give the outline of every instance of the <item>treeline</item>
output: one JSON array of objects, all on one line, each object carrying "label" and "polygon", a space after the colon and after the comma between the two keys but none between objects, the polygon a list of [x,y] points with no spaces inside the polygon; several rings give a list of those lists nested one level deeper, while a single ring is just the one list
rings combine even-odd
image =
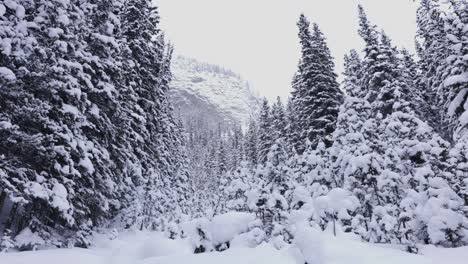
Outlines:
[{"label": "treeline", "polygon": [[345,57],[344,79],[340,86],[337,82],[332,58],[324,37],[317,24],[310,25],[306,17],[301,15],[298,24],[302,54],[292,83],[293,92],[285,108],[278,99],[272,106],[265,100],[258,119],[253,119],[244,138],[241,166],[226,173],[219,194],[223,201],[219,212],[234,210],[256,212],[263,235],[256,235],[281,247],[292,240],[295,224],[302,222],[330,232],[353,234],[368,242],[402,244],[409,252],[417,252],[419,244],[432,244],[449,247],[468,245],[468,60],[468,7],[466,1],[449,1],[442,6],[438,1],[422,0],[417,12],[418,29],[416,41],[417,59],[410,53],[393,45],[389,36],[369,21],[363,8],[359,6],[359,34],[366,45],[361,54],[352,49]]},{"label": "treeline", "polygon": [[240,75],[236,73],[231,70],[218,65],[206,63],[207,62],[201,62],[194,59],[181,56],[180,56],[175,59],[176,63],[186,65],[190,65],[190,68],[197,72],[201,72],[215,74],[224,75],[230,77],[241,79],[242,79]]},{"label": "treeline", "polygon": [[174,221],[187,211],[192,192],[187,170],[184,133],[181,123],[174,118],[167,94],[171,78],[170,65],[172,50],[159,27],[158,10],[147,0],[88,0],[52,1],[4,0],[0,5],[0,232],[3,248],[12,246],[23,249],[46,245],[87,247],[90,243],[88,238],[92,231],[108,226],[133,227],[141,229],[163,229],[167,222]]}]

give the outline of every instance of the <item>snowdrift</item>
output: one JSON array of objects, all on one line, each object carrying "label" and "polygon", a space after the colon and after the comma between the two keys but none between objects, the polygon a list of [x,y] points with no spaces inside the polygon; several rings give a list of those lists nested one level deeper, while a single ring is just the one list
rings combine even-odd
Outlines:
[{"label": "snowdrift", "polygon": [[264,243],[254,248],[245,247],[231,248],[222,252],[212,252],[193,255],[191,245],[188,240],[170,240],[160,233],[152,232],[129,232],[121,234],[115,239],[110,241],[105,239],[97,242],[97,247],[90,249],[60,249],[0,254],[0,264],[27,264],[36,263],[59,264],[148,264],[240,264],[304,264],[304,251],[311,253],[305,256],[309,264],[440,264],[444,263],[457,264],[465,264],[468,257],[468,247],[457,248],[453,249],[437,248],[433,246],[423,247],[421,255],[410,254],[394,248],[359,242],[340,237],[336,237],[316,231],[310,230],[299,236],[294,244],[281,250],[275,249],[272,245]]}]

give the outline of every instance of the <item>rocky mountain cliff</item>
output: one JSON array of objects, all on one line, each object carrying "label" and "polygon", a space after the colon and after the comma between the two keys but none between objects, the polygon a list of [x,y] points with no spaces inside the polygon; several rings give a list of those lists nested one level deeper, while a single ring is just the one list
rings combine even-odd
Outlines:
[{"label": "rocky mountain cliff", "polygon": [[209,124],[215,126],[220,122],[227,124],[237,124],[246,125],[250,117],[257,113],[259,106],[259,97],[239,75],[229,70],[219,66],[201,62],[196,60],[179,56],[174,58],[172,64],[173,79],[171,83],[171,91],[170,96],[175,108],[176,113],[180,113],[181,117],[186,120],[195,117],[202,118]]}]

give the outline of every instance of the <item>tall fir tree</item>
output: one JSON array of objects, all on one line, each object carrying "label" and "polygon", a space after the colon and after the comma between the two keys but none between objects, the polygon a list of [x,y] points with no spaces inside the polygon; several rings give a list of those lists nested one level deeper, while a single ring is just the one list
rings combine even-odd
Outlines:
[{"label": "tall fir tree", "polygon": [[287,127],[287,123],[285,109],[282,102],[281,101],[280,97],[277,97],[277,101],[272,105],[271,113],[272,123],[273,137],[273,141],[275,141],[281,138],[285,138],[287,133],[286,131]]},{"label": "tall fir tree", "polygon": [[273,143],[272,119],[270,107],[268,102],[266,98],[264,98],[262,104],[259,117],[258,126],[258,164],[262,164],[266,162],[268,157],[268,153]]},{"label": "tall fir tree", "polygon": [[362,62],[357,51],[353,49],[349,53],[344,56],[344,69],[343,76],[344,74],[344,79],[342,83],[342,87],[345,91],[347,96],[358,97],[363,98],[362,90],[360,87],[360,83],[362,72]]},{"label": "tall fir tree", "polygon": [[[125,225],[154,226],[163,211],[173,209],[166,200],[175,199],[174,195],[164,189],[185,189],[187,174],[183,169],[185,161],[176,158],[183,150],[182,136],[178,130],[167,95],[170,72],[171,49],[167,47],[158,27],[158,14],[148,1],[103,1],[74,1],[55,3],[48,1],[32,2],[24,1],[10,2],[1,13],[1,85],[0,122],[1,168],[0,208],[12,207],[5,213],[12,238],[22,231],[38,235],[47,244],[89,246],[87,238],[93,229],[101,227],[117,216],[123,217]],[[21,28],[17,25],[25,23],[31,26]]]},{"label": "tall fir tree", "polygon": [[244,147],[246,155],[246,160],[252,165],[256,165],[258,161],[258,149],[259,145],[258,140],[258,127],[257,122],[253,119],[251,119],[249,125],[245,138]]},{"label": "tall fir tree", "polygon": [[331,135],[335,128],[338,109],[342,102],[343,98],[342,93],[336,80],[336,75],[334,72],[334,64],[329,50],[324,37],[317,24],[313,25],[313,32],[311,32],[309,23],[305,16],[301,14],[298,24],[300,41],[302,48],[302,52],[298,72],[293,83],[294,92],[292,99],[297,119],[297,126],[301,133],[300,138],[301,143],[297,145],[299,153],[302,153],[307,140],[312,142],[312,146],[316,146],[321,140],[327,146],[331,145]]}]

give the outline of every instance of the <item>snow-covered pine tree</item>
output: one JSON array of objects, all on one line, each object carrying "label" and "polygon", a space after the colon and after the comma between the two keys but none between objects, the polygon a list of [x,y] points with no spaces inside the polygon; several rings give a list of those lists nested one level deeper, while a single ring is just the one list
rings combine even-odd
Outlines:
[{"label": "snow-covered pine tree", "polygon": [[455,176],[455,189],[459,196],[463,198],[465,207],[468,206],[468,108],[468,62],[466,59],[468,52],[468,41],[467,34],[468,26],[467,3],[462,1],[450,1],[450,13],[445,20],[446,38],[449,45],[449,53],[446,61],[448,65],[443,69],[445,78],[439,91],[443,103],[447,108],[447,117],[454,132],[452,138],[454,141],[453,147],[450,154]]},{"label": "snow-covered pine tree", "polygon": [[253,166],[257,165],[258,159],[258,150],[259,146],[258,137],[258,127],[257,122],[253,119],[251,119],[249,123],[248,129],[245,136],[244,147],[246,155],[246,160]]},{"label": "snow-covered pine tree", "polygon": [[[76,53],[79,61],[88,77],[81,89],[86,99],[87,108],[83,112],[91,125],[82,128],[83,133],[87,140],[86,144],[89,154],[83,153],[83,164],[90,163],[88,166],[84,166],[90,175],[76,180],[78,188],[74,198],[82,204],[91,203],[89,220],[85,218],[83,221],[91,221],[95,226],[99,226],[105,221],[114,217],[122,207],[120,199],[125,185],[125,180],[116,170],[117,165],[114,161],[120,158],[122,152],[114,151],[116,128],[112,120],[119,107],[118,94],[118,83],[121,72],[120,63],[120,49],[118,35],[120,24],[118,14],[121,2],[117,1],[102,0],[94,3],[87,1],[79,2],[82,10],[86,10],[86,15],[83,19],[83,27],[77,28],[80,32],[76,33],[82,42],[86,44],[84,51]],[[97,145],[102,147],[99,151],[93,150]],[[102,218],[95,218],[94,215],[100,215]],[[81,211],[89,210],[84,207]]]},{"label": "snow-covered pine tree", "polygon": [[428,92],[435,101],[428,101],[438,107],[439,121],[439,127],[436,128],[444,138],[451,141],[455,140],[453,137],[459,125],[466,126],[465,118],[466,108],[463,103],[467,101],[466,82],[467,62],[460,58],[467,54],[466,35],[467,16],[466,13],[466,3],[463,1],[447,1],[447,3],[442,3],[432,0],[422,0],[418,9],[417,17],[418,25],[418,34],[420,46],[419,51],[421,70],[424,75],[423,81]]},{"label": "snow-covered pine tree", "polygon": [[163,174],[165,185],[171,187],[166,189],[167,201],[166,211],[163,212],[163,215],[169,215],[170,221],[181,219],[182,214],[187,214],[191,205],[189,202],[191,193],[190,174],[187,168],[189,162],[186,155],[186,136],[181,121],[178,122],[173,113],[173,109],[168,97],[169,84],[172,78],[172,74],[170,69],[172,54],[172,47],[165,45],[164,37],[160,35],[157,43],[159,43],[159,50],[165,51],[162,55],[161,59],[162,63],[161,65],[160,84],[163,92],[162,103],[163,114],[159,118],[161,123],[160,130],[156,132],[162,144],[165,148],[160,151],[157,155],[163,156],[166,161],[159,170],[164,172],[164,167],[167,167],[165,175]]},{"label": "snow-covered pine tree", "polygon": [[380,70],[377,67],[377,61],[379,53],[378,46],[378,33],[375,25],[372,25],[368,19],[363,7],[360,5],[358,6],[359,18],[359,34],[365,43],[363,64],[362,67],[362,72],[366,74],[362,76],[361,81],[361,88],[363,92],[367,97],[366,99],[370,102],[373,102],[377,96],[378,91],[374,91],[373,86],[380,85],[378,79],[370,79],[376,76],[373,75]]},{"label": "snow-covered pine tree", "polygon": [[440,104],[443,108],[443,118],[448,121],[449,130],[453,135],[452,140],[457,141],[459,137],[462,137],[468,128],[468,62],[466,58],[468,54],[468,39],[467,35],[468,29],[468,16],[467,12],[468,4],[466,1],[449,1],[449,10],[444,19],[444,31],[446,42],[448,46],[447,53],[445,58],[445,65],[438,69],[440,72],[439,76],[442,82],[438,88],[438,96]]},{"label": "snow-covered pine tree", "polygon": [[347,96],[364,98],[364,96],[360,87],[361,71],[362,64],[361,60],[357,51],[353,49],[349,53],[344,56],[344,70],[343,75],[346,77],[343,79],[342,86],[345,90]]},{"label": "snow-covered pine tree", "polygon": [[273,143],[272,119],[270,107],[267,99],[264,97],[262,104],[258,121],[258,156],[257,160],[259,164],[264,164],[267,160],[270,149],[274,142]]},{"label": "snow-covered pine tree", "polygon": [[[157,14],[149,2],[128,1],[121,14],[121,1],[98,1],[42,2],[8,1],[1,13],[1,86],[0,120],[1,170],[1,206],[13,203],[12,209],[8,214],[8,227],[14,236],[20,232],[33,234],[46,244],[88,246],[87,237],[93,228],[102,226],[119,212],[134,211],[135,219],[143,216],[143,210],[158,218],[161,210],[151,210],[163,203],[147,202],[148,208],[141,208],[140,203],[150,197],[165,201],[169,193],[155,193],[156,188],[163,190],[173,178],[161,176],[186,177],[186,173],[176,173],[183,161],[177,161],[181,143],[166,95],[170,78],[169,68],[171,53],[159,33]],[[185,186],[176,179],[177,185]]]},{"label": "snow-covered pine tree", "polygon": [[222,177],[228,170],[228,165],[226,153],[226,149],[223,141],[220,141],[216,153],[216,173],[218,177]]},{"label": "snow-covered pine tree", "polygon": [[245,159],[244,146],[244,137],[241,126],[235,126],[234,125],[233,130],[228,139],[228,143],[230,147],[228,148],[229,152],[229,158],[228,156],[229,164],[228,168],[233,170],[237,168],[241,165],[241,162]]},{"label": "snow-covered pine tree", "polygon": [[[331,189],[336,187],[329,169],[329,154],[328,150],[322,142],[319,143],[314,150],[310,145],[303,154],[303,162],[295,165],[300,167],[296,170],[303,174],[301,178],[304,179],[305,186],[313,200],[315,206],[318,198],[325,196]],[[323,230],[327,227],[328,220],[323,209],[326,208],[315,208],[314,212],[311,219],[314,225],[316,225]]]},{"label": "snow-covered pine tree", "polygon": [[[302,52],[298,72],[294,81],[294,95],[292,98],[297,118],[297,126],[301,134],[300,138],[303,145],[308,139],[315,147],[321,140],[327,146],[331,146],[331,135],[335,128],[338,109],[342,102],[342,93],[336,80],[336,75],[334,72],[334,64],[323,34],[316,23],[313,27],[313,32],[310,32],[309,23],[305,16],[302,14],[298,22],[300,43],[302,47]],[[298,149],[299,153],[304,152],[304,146],[302,149]]]},{"label": "snow-covered pine tree", "polygon": [[406,69],[402,71],[402,77],[410,88],[411,96],[412,106],[418,118],[427,123],[432,127],[435,128],[439,127],[440,120],[436,120],[440,117],[438,109],[429,103],[433,102],[433,98],[429,98],[422,81],[422,72],[419,68],[419,62],[420,61],[416,62],[413,55],[407,49],[403,49],[398,51],[399,64],[399,68]]},{"label": "snow-covered pine tree", "polygon": [[194,192],[194,188],[192,180],[190,176],[189,167],[189,163],[187,151],[187,141],[184,128],[181,120],[179,118],[177,124],[173,132],[173,136],[174,136],[171,154],[176,158],[172,166],[173,168],[171,175],[169,200],[170,210],[165,218],[169,218],[169,223],[179,222],[183,215],[191,215],[192,206],[191,199]]},{"label": "snow-covered pine tree", "polygon": [[431,0],[421,0],[416,14],[417,24],[417,30],[416,49],[419,58],[418,65],[422,75],[417,80],[417,87],[425,100],[430,106],[431,111],[429,116],[433,116],[434,124],[432,124],[438,133],[448,141],[451,136],[447,128],[447,123],[444,119],[440,99],[438,99],[438,88],[441,84],[441,79],[438,75],[438,69],[446,64],[445,59],[447,57],[448,47],[444,32],[444,23],[442,14],[439,9],[440,2]]},{"label": "snow-covered pine tree", "polygon": [[123,79],[123,83],[128,86],[125,90],[123,99],[130,99],[125,103],[127,127],[131,126],[131,129],[122,133],[131,133],[125,138],[133,139],[133,148],[136,153],[142,168],[141,180],[146,190],[137,195],[134,204],[138,204],[138,200],[143,200],[145,205],[152,208],[142,208],[141,216],[144,222],[141,227],[155,228],[159,217],[167,212],[173,212],[176,203],[170,202],[177,199],[173,190],[178,188],[187,189],[187,173],[177,169],[183,167],[186,160],[178,158],[182,150],[183,136],[172,113],[172,108],[167,97],[168,85],[171,79],[170,66],[172,48],[167,45],[162,34],[159,29],[159,16],[156,8],[152,6],[151,1],[141,0],[128,0],[124,5],[121,18],[122,24],[122,36],[126,48],[123,52],[125,71],[130,73]]},{"label": "snow-covered pine tree", "polygon": [[239,165],[237,169],[229,174],[228,181],[226,184],[225,194],[226,204],[227,209],[236,211],[241,212],[246,211],[250,211],[248,206],[246,192],[251,189],[252,172],[250,168],[248,163],[244,161]]},{"label": "snow-covered pine tree", "polygon": [[[335,143],[330,150],[332,164],[331,168],[335,177],[334,181],[340,184],[354,196],[358,198],[360,206],[352,217],[350,224],[353,231],[361,235],[364,239],[375,242],[382,242],[387,240],[384,227],[381,220],[384,219],[386,202],[381,190],[384,186],[378,181],[388,174],[384,164],[388,163],[384,153],[385,147],[378,134],[378,125],[382,120],[383,116],[378,111],[389,107],[377,100],[381,91],[375,86],[383,81],[372,79],[373,69],[377,70],[377,66],[373,64],[379,59],[375,53],[379,51],[379,40],[374,26],[370,25],[361,6],[359,6],[360,22],[361,27],[359,31],[366,43],[365,54],[361,70],[355,70],[354,67],[359,67],[357,58],[352,61],[348,60],[345,76],[344,89],[359,97],[348,97],[342,107],[339,115],[337,129],[334,134]],[[361,85],[355,85],[357,80]]]},{"label": "snow-covered pine tree", "polygon": [[300,81],[299,72],[294,74],[292,82],[292,88],[291,95],[288,99],[288,102],[286,107],[287,123],[287,132],[288,138],[287,136],[288,151],[293,154],[296,154],[298,149],[302,151],[303,147],[300,136],[301,131],[299,128],[299,121],[296,114],[298,110],[299,104],[299,99],[297,99],[299,95],[300,89],[299,85]]},{"label": "snow-covered pine tree", "polygon": [[285,109],[282,102],[280,97],[277,97],[277,101],[272,105],[271,112],[272,124],[273,136],[272,140],[275,141],[278,139],[286,137],[286,133],[287,123]]},{"label": "snow-covered pine tree", "polygon": [[[56,6],[46,1],[41,3],[21,2],[9,2],[5,20],[7,29],[3,41],[9,42],[13,40],[13,53],[11,43],[7,45],[8,51],[3,53],[2,60],[9,67],[14,67],[15,84],[10,81],[11,87],[18,92],[7,94],[13,90],[5,89],[5,98],[9,98],[11,105],[16,109],[9,109],[7,101],[1,113],[9,113],[11,128],[4,138],[2,149],[6,157],[6,180],[15,182],[5,187],[14,203],[10,221],[12,233],[16,235],[21,229],[28,227],[48,244],[52,241],[55,231],[63,228],[59,237],[63,237],[67,231],[86,231],[109,216],[114,208],[109,207],[115,200],[112,191],[114,184],[112,165],[103,141],[98,138],[89,138],[89,133],[97,126],[99,121],[91,117],[93,106],[90,100],[92,90],[96,87],[87,69],[96,66],[82,59],[91,57],[89,44],[84,42],[83,37],[91,26],[85,22],[91,11],[74,1],[60,3]],[[30,24],[23,33],[19,32],[20,28],[15,26],[18,22]],[[24,199],[14,199],[15,188]],[[86,241],[76,241],[76,245],[87,246]],[[102,62],[99,56],[94,58],[94,62],[98,64]],[[23,54],[13,59],[7,59],[15,54]],[[69,243],[61,239],[58,243]],[[12,141],[22,143],[11,145]],[[105,132],[110,129],[101,127]],[[108,107],[114,102],[108,101]]]},{"label": "snow-covered pine tree", "polygon": [[262,196],[264,203],[262,218],[265,232],[277,247],[282,247],[285,242],[290,242],[291,236],[287,228],[287,223],[289,207],[288,201],[286,198],[291,188],[291,182],[289,176],[289,170],[287,154],[286,149],[285,151],[283,140],[279,138],[271,147],[265,163],[258,171],[258,176],[264,180],[264,184],[261,190]]},{"label": "snow-covered pine tree", "polygon": [[[465,221],[460,210],[459,197],[450,189],[451,176],[444,171],[446,158],[443,154],[448,145],[422,121],[415,114],[415,106],[412,102],[417,101],[417,94],[411,88],[410,74],[402,59],[398,58],[396,51],[391,45],[389,37],[381,33],[377,43],[371,53],[366,53],[366,70],[364,78],[369,80],[366,98],[370,101],[371,107],[373,113],[371,117],[378,125],[374,133],[379,135],[378,141],[374,143],[373,151],[383,156],[379,163],[381,170],[376,182],[379,189],[382,200],[374,209],[372,223],[374,229],[370,238],[382,242],[400,242],[405,243],[410,251],[415,251],[414,244],[418,242],[413,235],[421,232],[419,226],[411,226],[414,222],[410,212],[414,207],[410,201],[415,199],[415,191],[419,192],[425,202],[418,201],[428,208],[434,208],[436,204],[451,201],[452,205],[445,209],[447,214],[451,214],[457,221],[456,226],[450,227],[444,225],[445,221],[436,220],[431,213],[420,219],[425,226],[421,229],[427,228],[425,240],[429,239],[436,243],[440,228],[446,231],[445,235],[456,237],[448,243],[456,243],[463,239],[460,235],[463,231]],[[360,9],[361,32],[365,32],[366,24],[370,25],[361,7]],[[416,178],[422,186],[414,186]],[[434,227],[435,221],[440,223]],[[371,43],[366,43],[369,48]]]},{"label": "snow-covered pine tree", "polygon": [[334,182],[348,191],[359,200],[360,206],[352,216],[351,221],[347,223],[355,233],[359,234],[364,240],[379,241],[375,234],[378,230],[373,216],[375,207],[384,204],[378,183],[382,170],[383,159],[382,150],[378,151],[379,147],[378,135],[376,133],[378,120],[371,118],[372,113],[370,104],[364,98],[347,97],[344,104],[341,108],[338,118],[337,128],[334,133],[334,143],[330,149],[331,170]]},{"label": "snow-covered pine tree", "polygon": [[464,207],[468,206],[468,135],[467,137],[468,132],[464,131],[464,135],[458,138],[456,143],[452,147],[450,151],[450,158],[451,168],[453,168],[454,179],[453,180],[453,185],[454,189],[459,196],[464,199]]}]

